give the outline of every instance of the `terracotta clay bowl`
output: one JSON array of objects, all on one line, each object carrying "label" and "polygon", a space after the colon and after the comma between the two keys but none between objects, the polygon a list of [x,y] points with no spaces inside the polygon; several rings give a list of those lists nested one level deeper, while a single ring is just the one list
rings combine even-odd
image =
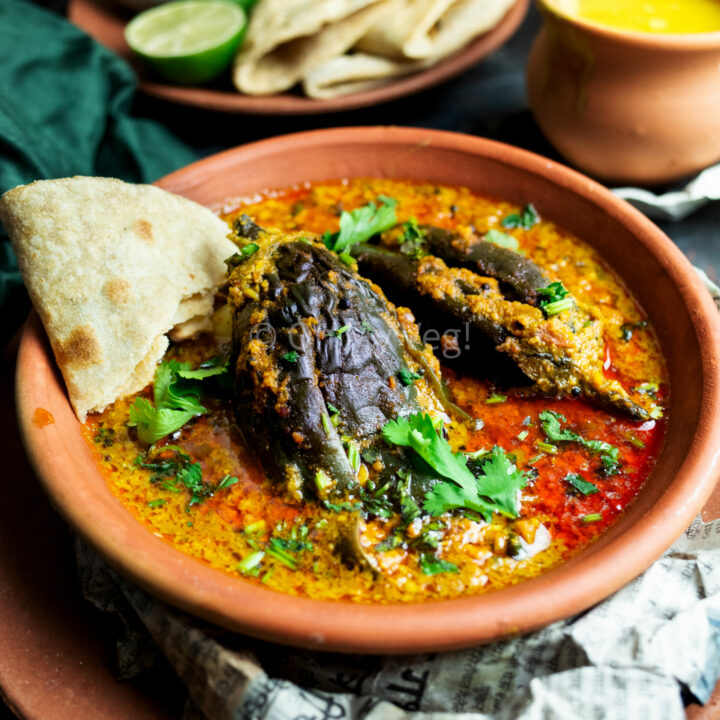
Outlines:
[{"label": "terracotta clay bowl", "polygon": [[[355,177],[387,177],[459,185],[521,204],[532,201],[542,214],[594,246],[633,290],[655,327],[670,370],[671,393],[667,437],[657,465],[640,495],[603,537],[566,564],[542,576],[500,591],[470,598],[424,604],[375,606],[312,600],[284,595],[218,571],[172,548],[136,521],[110,493],[82,436],[39,322],[33,316],[24,331],[18,359],[17,394],[19,420],[30,458],[51,499],[70,524],[119,571],[165,601],[232,630],[283,643],[331,650],[378,653],[417,652],[458,648],[526,632],[590,607],[642,572],[683,532],[705,502],[720,472],[720,320],[708,294],[684,256],[653,223],[593,181],[545,158],[505,145],[459,134],[408,128],[363,127],[326,130],[280,137],[231,150],[194,164],[158,181],[159,186],[219,209],[231,198],[302,182]],[[50,412],[55,422],[42,424],[38,407]]]},{"label": "terracotta clay bowl", "polygon": [[720,63],[720,32],[677,34],[631,32],[593,24],[561,13],[559,0],[538,0],[544,23],[534,42],[529,59],[527,76],[528,94],[534,117],[546,136],[562,155],[583,171],[612,183],[651,185],[673,181],[698,171],[720,160],[720,94],[718,90],[718,67]]}]

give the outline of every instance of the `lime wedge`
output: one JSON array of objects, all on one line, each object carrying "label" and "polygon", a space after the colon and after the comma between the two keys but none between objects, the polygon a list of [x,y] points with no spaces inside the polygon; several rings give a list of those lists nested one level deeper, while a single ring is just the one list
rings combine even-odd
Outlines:
[{"label": "lime wedge", "polygon": [[214,78],[228,66],[245,33],[247,21],[245,12],[237,4],[224,0],[178,0],[150,9],[138,15],[125,27],[125,39],[131,49],[160,76],[175,83],[189,85],[199,84]]}]

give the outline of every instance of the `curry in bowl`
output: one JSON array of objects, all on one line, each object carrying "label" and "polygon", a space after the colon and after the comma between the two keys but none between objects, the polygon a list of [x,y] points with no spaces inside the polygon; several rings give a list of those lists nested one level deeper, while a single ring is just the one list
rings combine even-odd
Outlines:
[{"label": "curry in bowl", "polygon": [[662,447],[669,387],[656,335],[641,307],[594,249],[542,216],[542,205],[518,206],[458,187],[396,180],[356,179],[308,184],[246,200],[224,214],[236,252],[226,259],[228,273],[215,302],[211,329],[171,345],[148,387],[86,417],[83,432],[113,493],[133,515],[167,543],[221,571],[285,593],[312,598],[372,603],[398,603],[455,598],[500,589],[553,569],[597,539],[620,516],[642,488]]}]

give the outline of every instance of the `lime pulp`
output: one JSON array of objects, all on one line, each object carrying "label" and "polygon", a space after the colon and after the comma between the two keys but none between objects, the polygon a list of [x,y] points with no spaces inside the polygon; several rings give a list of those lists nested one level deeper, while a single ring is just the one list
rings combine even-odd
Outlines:
[{"label": "lime pulp", "polygon": [[214,78],[229,65],[238,46],[243,38],[247,23],[246,14],[240,6],[227,0],[178,0],[147,10],[133,19],[125,28],[125,39],[132,50],[153,70],[161,77],[175,83],[187,85],[201,84]]}]

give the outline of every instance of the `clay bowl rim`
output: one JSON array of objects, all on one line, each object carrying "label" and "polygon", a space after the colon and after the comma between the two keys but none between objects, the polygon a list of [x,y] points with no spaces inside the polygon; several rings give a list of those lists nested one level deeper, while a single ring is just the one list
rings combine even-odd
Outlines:
[{"label": "clay bowl rim", "polygon": [[566,14],[553,5],[553,0],[536,0],[538,7],[544,16],[578,28],[599,39],[614,42],[618,44],[638,47],[650,51],[655,50],[669,52],[679,52],[720,50],[720,31],[693,33],[656,33],[627,30],[601,25]]},{"label": "clay bowl rim", "polygon": [[[173,605],[226,628],[284,644],[346,652],[391,653],[448,650],[482,643],[529,631],[584,610],[615,591],[646,569],[690,525],[712,490],[720,470],[720,319],[709,295],[685,257],[652,222],[596,182],[546,158],[493,141],[443,131],[388,127],[359,127],[313,131],[269,139],[232,149],[198,162],[158,180],[158,185],[190,196],[210,177],[222,178],[271,157],[282,158],[297,148],[310,153],[340,153],[343,146],[374,147],[382,159],[394,148],[409,157],[428,147],[452,157],[460,153],[506,167],[540,187],[549,182],[558,192],[571,193],[600,208],[605,215],[627,227],[654,256],[661,271],[669,275],[685,305],[699,349],[702,390],[698,401],[697,422],[680,466],[670,483],[659,477],[661,492],[652,507],[614,538],[612,526],[601,540],[567,563],[539,577],[494,593],[442,602],[377,606],[307,599],[281,594],[213,569],[171,547],[132,517],[111,494],[96,466],[71,408],[38,319],[32,315],[23,333],[18,358],[16,385],[19,424],[30,459],[53,503],[73,527],[117,569],[150,592]],[[51,410],[56,422],[41,428],[32,421],[37,406]],[[288,187],[281,179],[274,187]],[[218,198],[216,208],[228,198]]]}]

